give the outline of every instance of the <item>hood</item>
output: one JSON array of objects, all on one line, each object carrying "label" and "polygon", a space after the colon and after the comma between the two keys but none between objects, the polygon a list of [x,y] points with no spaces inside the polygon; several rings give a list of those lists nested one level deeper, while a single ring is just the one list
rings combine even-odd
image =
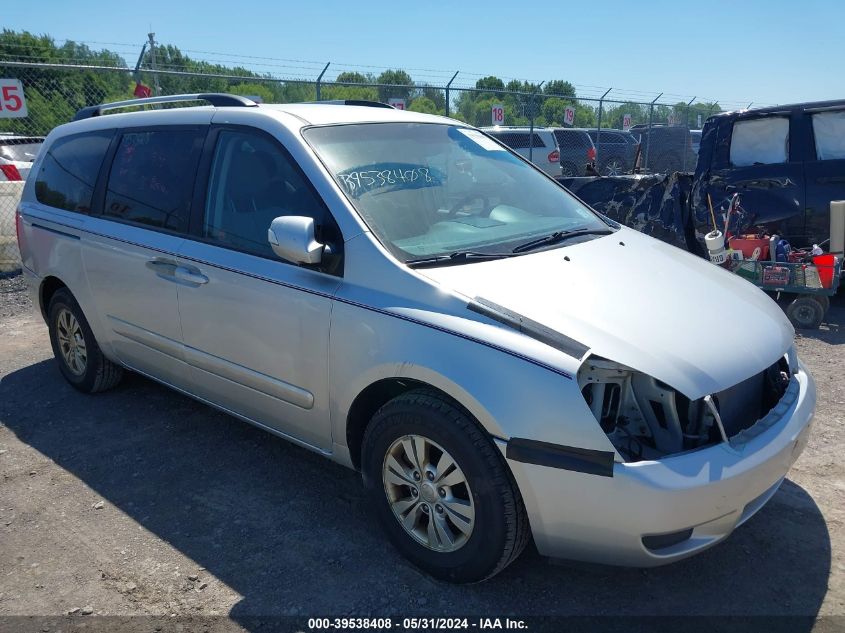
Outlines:
[{"label": "hood", "polygon": [[507,259],[419,270],[424,275],[469,299],[487,300],[537,322],[586,346],[594,354],[623,364],[659,379],[693,400],[725,389],[753,376],[778,360],[792,345],[794,329],[775,302],[749,282],[698,257],[624,227],[616,233],[572,245]]}]

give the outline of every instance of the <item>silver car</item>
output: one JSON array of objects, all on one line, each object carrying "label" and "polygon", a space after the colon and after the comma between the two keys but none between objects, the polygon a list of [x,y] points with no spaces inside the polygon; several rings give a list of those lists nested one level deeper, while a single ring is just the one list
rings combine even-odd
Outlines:
[{"label": "silver car", "polygon": [[[186,95],[168,101],[207,99],[209,106],[108,114],[109,106],[90,107],[50,133],[26,183],[17,221],[24,273],[46,321],[59,369],[70,384],[87,393],[113,388],[130,369],[361,472],[375,512],[391,541],[409,560],[436,577],[461,582],[487,579],[515,560],[531,537],[543,555],[635,566],[661,565],[695,554],[721,541],[762,507],[778,488],[806,444],[815,402],[815,384],[795,354],[792,327],[774,302],[746,281],[693,256],[599,216],[522,158],[476,129],[450,119],[378,106],[331,104],[259,105],[232,95]],[[715,314],[730,314],[730,327],[720,326]]]}]

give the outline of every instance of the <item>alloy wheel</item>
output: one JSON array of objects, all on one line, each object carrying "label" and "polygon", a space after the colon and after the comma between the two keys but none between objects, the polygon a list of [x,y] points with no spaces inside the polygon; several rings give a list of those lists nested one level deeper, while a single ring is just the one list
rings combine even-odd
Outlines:
[{"label": "alloy wheel", "polygon": [[87,364],[87,349],[81,327],[77,319],[69,310],[62,308],[58,315],[56,331],[60,350],[64,361],[69,370],[75,375],[80,376],[84,374]]},{"label": "alloy wheel", "polygon": [[405,435],[395,440],[386,452],[382,470],[383,486],[393,514],[408,534],[425,547],[438,552],[451,552],[459,549],[466,543],[473,531],[475,520],[475,509],[469,484],[462,470],[449,453],[435,442],[421,435]]}]

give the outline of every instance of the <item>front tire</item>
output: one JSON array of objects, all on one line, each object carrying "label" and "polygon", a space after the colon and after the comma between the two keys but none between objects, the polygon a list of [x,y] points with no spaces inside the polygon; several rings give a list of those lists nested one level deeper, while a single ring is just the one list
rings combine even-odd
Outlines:
[{"label": "front tire", "polygon": [[395,547],[416,566],[439,579],[460,583],[481,581],[496,574],[517,558],[527,543],[530,532],[522,499],[499,450],[465,410],[435,390],[419,389],[407,392],[390,401],[376,413],[366,431],[363,444],[362,463],[364,482],[379,520]]},{"label": "front tire", "polygon": [[122,377],[123,371],[121,367],[104,357],[98,345],[85,316],[72,294],[65,288],[56,291],[49,304],[48,313],[48,322],[51,345],[61,372],[66,380],[75,388],[86,393],[100,392],[114,387]]}]

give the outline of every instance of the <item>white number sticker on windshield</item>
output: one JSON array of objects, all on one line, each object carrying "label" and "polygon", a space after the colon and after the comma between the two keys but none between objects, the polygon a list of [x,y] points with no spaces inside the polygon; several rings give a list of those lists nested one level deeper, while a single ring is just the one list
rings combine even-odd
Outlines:
[{"label": "white number sticker on windshield", "polygon": [[344,184],[349,193],[357,195],[364,192],[383,187],[392,186],[400,187],[405,186],[415,188],[432,184],[438,184],[428,168],[424,167],[415,167],[411,168],[353,171],[341,174],[337,174],[337,178]]}]

